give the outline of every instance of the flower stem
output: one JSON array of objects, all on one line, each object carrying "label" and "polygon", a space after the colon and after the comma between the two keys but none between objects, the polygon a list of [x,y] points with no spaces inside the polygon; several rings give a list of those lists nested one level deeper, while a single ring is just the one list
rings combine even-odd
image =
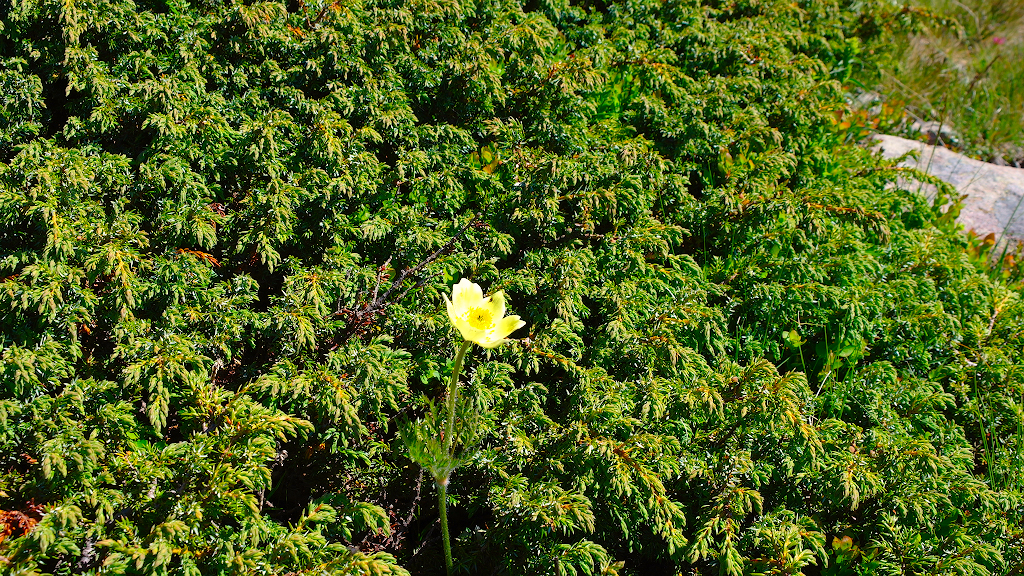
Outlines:
[{"label": "flower stem", "polygon": [[[447,419],[444,434],[444,451],[450,459],[454,451],[454,429],[455,411],[458,389],[458,382],[465,356],[473,342],[467,340],[462,343],[455,357],[447,398]],[[449,476],[437,481],[438,491],[438,501],[447,576],[452,576],[453,568],[450,540],[447,518],[447,508],[446,499]]]},{"label": "flower stem", "polygon": [[442,532],[446,572],[447,576],[452,576],[453,570],[453,562],[452,558],[448,527],[446,507],[447,478],[444,484],[437,482],[438,490],[438,499],[440,519]]},{"label": "flower stem", "polygon": [[447,401],[447,420],[444,435],[444,445],[445,453],[450,457],[453,453],[454,424],[456,403],[458,391],[458,380],[462,369],[465,356],[473,342],[466,340],[462,344],[455,357],[452,375],[449,386]]}]

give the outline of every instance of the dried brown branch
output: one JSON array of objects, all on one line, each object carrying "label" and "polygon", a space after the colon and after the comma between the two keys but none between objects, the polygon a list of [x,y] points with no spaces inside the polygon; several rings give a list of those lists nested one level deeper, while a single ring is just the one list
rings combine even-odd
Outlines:
[{"label": "dried brown branch", "polygon": [[413,285],[408,286],[392,300],[392,295],[403,286],[407,279],[418,276],[425,267],[442,256],[451,253],[464,233],[471,227],[477,227],[482,225],[475,216],[465,224],[442,246],[411,268],[407,267],[397,274],[386,290],[382,294],[379,289],[388,265],[391,261],[390,256],[378,270],[377,282],[373,290],[370,301],[354,308],[338,308],[334,316],[343,318],[346,323],[345,330],[332,342],[332,350],[353,336],[366,330],[387,307],[396,302],[402,301],[410,291],[420,288],[426,282],[426,277],[419,277]]}]

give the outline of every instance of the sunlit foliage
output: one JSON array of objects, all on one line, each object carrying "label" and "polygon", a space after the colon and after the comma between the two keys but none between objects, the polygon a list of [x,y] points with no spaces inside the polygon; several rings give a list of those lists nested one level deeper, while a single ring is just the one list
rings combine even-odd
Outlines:
[{"label": "sunlit foliage", "polygon": [[11,574],[430,574],[441,567],[434,488],[408,456],[398,430],[438,405],[459,336],[449,325],[442,296],[462,276],[505,295],[526,324],[515,342],[467,361],[450,518],[458,569],[471,574],[1002,574],[1021,568],[1024,306],[1017,294],[976,271],[942,210],[897,185],[899,171],[868,152],[845,145],[832,113],[841,105],[840,85],[883,22],[899,16],[889,2],[713,0],[541,1],[384,0],[264,2],[205,0],[5,0],[0,17],[0,571]]}]

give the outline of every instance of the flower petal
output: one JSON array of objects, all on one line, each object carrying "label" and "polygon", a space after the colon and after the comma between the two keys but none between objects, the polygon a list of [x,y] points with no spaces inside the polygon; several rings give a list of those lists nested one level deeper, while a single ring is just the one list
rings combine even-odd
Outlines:
[{"label": "flower petal", "polygon": [[512,315],[501,319],[498,323],[494,331],[495,332],[500,335],[501,338],[505,338],[513,332],[526,325],[526,322],[521,320],[518,315]]},{"label": "flower petal", "polygon": [[502,291],[498,291],[490,297],[487,303],[487,307],[491,313],[491,318],[497,321],[504,316],[506,307],[506,301],[504,293]]},{"label": "flower petal", "polygon": [[472,340],[483,348],[494,348],[508,341],[507,336],[516,330],[522,327],[526,324],[519,316],[514,315],[502,319],[480,339]]},{"label": "flower petal", "polygon": [[492,349],[504,343],[507,339],[496,337],[492,334],[488,334],[487,336],[478,340],[474,340],[474,342],[483,348],[488,349]]},{"label": "flower petal", "polygon": [[449,319],[453,326],[457,326],[458,322],[453,303],[446,294],[442,294],[446,304],[447,312]]},{"label": "flower petal", "polygon": [[457,314],[462,315],[470,308],[478,305],[483,299],[483,294],[480,286],[463,277],[459,283],[453,286],[452,300]]},{"label": "flower petal", "polygon": [[464,340],[471,341],[479,344],[483,341],[488,341],[489,330],[484,330],[476,328],[469,324],[468,322],[460,320],[455,326],[462,336]]}]

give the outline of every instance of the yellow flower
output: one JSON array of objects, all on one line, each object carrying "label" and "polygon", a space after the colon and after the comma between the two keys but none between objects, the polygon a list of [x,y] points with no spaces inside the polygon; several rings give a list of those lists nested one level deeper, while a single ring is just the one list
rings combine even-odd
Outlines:
[{"label": "yellow flower", "polygon": [[507,341],[507,336],[526,324],[516,315],[504,317],[505,311],[505,295],[500,291],[488,297],[484,297],[480,286],[464,278],[458,284],[454,285],[451,298],[444,294],[450,321],[466,341],[471,341],[485,348],[494,348]]}]

